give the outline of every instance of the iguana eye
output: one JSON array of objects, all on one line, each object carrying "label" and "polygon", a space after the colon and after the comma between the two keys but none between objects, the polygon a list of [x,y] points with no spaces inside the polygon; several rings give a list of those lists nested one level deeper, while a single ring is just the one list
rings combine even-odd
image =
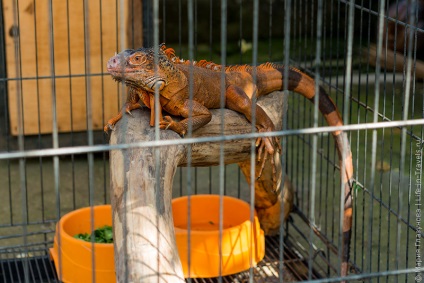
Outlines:
[{"label": "iguana eye", "polygon": [[132,58],[132,62],[136,64],[141,64],[142,62],[142,57],[141,55],[137,55]]}]

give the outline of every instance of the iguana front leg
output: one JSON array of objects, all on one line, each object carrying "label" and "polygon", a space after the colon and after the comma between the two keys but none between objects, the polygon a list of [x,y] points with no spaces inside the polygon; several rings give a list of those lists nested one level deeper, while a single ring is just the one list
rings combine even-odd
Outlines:
[{"label": "iguana front leg", "polygon": [[[131,111],[142,107],[139,103],[139,97],[138,93],[134,90],[130,88],[129,94],[128,92],[127,100],[125,104],[125,112],[131,115]],[[121,119],[123,115],[123,111],[121,110],[116,116],[108,120],[107,124],[104,126],[104,130],[107,134],[108,130],[113,130],[114,125]]]},{"label": "iguana front leg", "polygon": [[[155,124],[155,109],[156,111],[155,102],[155,96],[153,93],[149,93],[149,108],[151,109],[150,126],[152,126],[152,128]],[[159,100],[159,108],[158,106],[159,112],[159,122],[163,122],[162,107]]]},{"label": "iguana front leg", "polygon": [[[234,110],[245,115],[245,116],[251,123],[252,119],[252,102],[243,90],[237,86],[231,85],[226,89],[226,108]],[[273,169],[273,181],[277,182],[276,170],[273,157],[276,148],[281,153],[281,146],[278,137],[263,137],[256,140],[256,147],[258,147],[258,162],[262,162],[258,177],[258,180],[261,176],[266,162],[269,156]],[[259,105],[256,105],[255,121],[256,127],[260,133],[275,131],[275,126],[269,117]]]},{"label": "iguana front leg", "polygon": [[[209,110],[205,106],[195,101],[184,100],[183,106],[179,107],[177,103],[170,102],[164,106],[164,110],[174,115],[181,116],[186,118],[178,122],[173,120],[170,116],[163,117],[163,121],[160,122],[160,129],[169,129],[174,131],[183,137],[187,132],[190,119],[192,123],[192,129],[193,131],[205,125],[210,122],[212,116]],[[190,114],[190,108],[192,109]]]}]

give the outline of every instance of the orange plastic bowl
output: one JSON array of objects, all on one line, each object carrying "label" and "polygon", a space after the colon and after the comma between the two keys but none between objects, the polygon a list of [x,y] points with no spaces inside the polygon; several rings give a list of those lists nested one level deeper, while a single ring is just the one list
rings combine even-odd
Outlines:
[{"label": "orange plastic bowl", "polygon": [[[191,215],[190,246],[188,246],[187,213],[188,197],[175,198],[172,203],[177,246],[181,260],[185,277],[212,277],[237,273],[256,265],[264,256],[265,251],[263,231],[259,227],[259,223],[255,213],[253,226],[250,221],[250,206],[246,202],[230,197],[223,196],[223,212],[224,227],[222,234],[222,269],[220,274],[219,267],[220,263],[219,248],[219,195],[196,195],[191,197]],[[68,283],[92,282],[93,275],[92,258],[94,253],[96,282],[116,282],[114,263],[113,244],[106,244],[94,243],[94,249],[92,243],[73,238],[75,234],[91,232],[91,208],[87,207],[73,211],[63,216],[58,223],[54,240],[54,245],[50,252],[55,264],[56,270],[62,281]],[[94,229],[107,225],[112,225],[111,209],[110,205],[93,206],[94,214]],[[188,253],[189,249],[191,258],[190,273],[188,266]],[[60,261],[59,258],[59,248],[60,246]],[[59,234],[61,241],[59,246]]]},{"label": "orange plastic bowl", "polygon": [[[194,195],[190,197],[191,217],[191,229],[188,231],[188,197],[182,197],[174,199],[172,204],[175,230],[177,245],[185,277],[214,277],[237,273],[249,269],[263,259],[265,252],[265,245],[264,234],[260,227],[255,213],[253,226],[250,220],[250,205],[242,200],[227,196],[223,196],[223,211],[222,250],[222,265],[220,261],[219,243],[220,239],[219,226],[219,218],[220,196],[216,195]],[[188,263],[189,252],[190,254],[190,269]],[[188,237],[190,231],[190,244],[188,244]]]},{"label": "orange plastic bowl", "polygon": [[[73,236],[80,233],[86,233],[92,230],[91,223],[91,208],[87,207],[73,211],[63,216],[57,225],[56,232],[54,239],[54,247],[50,249],[50,253],[54,261],[59,278],[64,282],[71,283],[92,282],[93,274],[92,258],[94,254],[95,274],[95,282],[115,283],[114,253],[113,244],[94,243],[94,250],[92,243],[73,238]],[[94,229],[107,225],[112,225],[111,205],[93,206]],[[60,247],[59,244],[59,234],[60,236]],[[59,248],[60,250],[60,258],[59,255]]]}]

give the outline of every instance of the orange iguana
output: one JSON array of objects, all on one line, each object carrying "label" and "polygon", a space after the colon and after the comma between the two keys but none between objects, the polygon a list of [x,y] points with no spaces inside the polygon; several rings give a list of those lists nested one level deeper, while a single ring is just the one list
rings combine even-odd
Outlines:
[{"label": "orange iguana", "polygon": [[[109,59],[107,69],[114,79],[125,83],[129,88],[125,111],[130,114],[132,109],[140,108],[139,99],[152,111],[150,125],[154,125],[154,100],[155,88],[159,90],[159,107],[172,115],[184,117],[182,121],[175,121],[169,116],[162,117],[160,112],[160,129],[171,129],[183,137],[187,132],[190,118],[193,131],[207,124],[211,119],[211,113],[209,109],[220,108],[221,102],[221,66],[204,60],[197,62],[185,61],[175,56],[174,50],[161,45],[157,56],[158,65],[155,66],[155,55],[154,48],[142,48],[135,50],[125,50]],[[225,67],[225,107],[241,113],[250,121],[252,117],[251,109],[251,98],[269,94],[274,91],[283,90],[284,74],[288,73],[288,90],[295,91],[314,103],[315,91],[315,80],[296,68],[270,63],[257,66],[255,70],[251,66],[245,65]],[[352,199],[353,173],[352,158],[349,142],[346,134],[336,130],[333,134],[337,146],[341,168],[345,168],[342,174],[345,187],[345,204],[343,228],[343,248],[342,277],[347,274],[352,222]],[[337,126],[344,125],[335,105],[324,89],[319,87],[319,109],[330,126]],[[262,161],[260,173],[262,172],[266,159],[271,156],[270,160],[273,166],[273,153],[281,148],[277,137],[263,137],[257,139],[256,144],[258,148],[258,161]],[[257,132],[269,132],[274,131],[274,124],[261,107],[257,105],[255,114]],[[189,102],[189,69],[193,67],[193,101]],[[104,130],[112,129],[114,125],[122,116],[122,112],[115,117],[109,120]],[[256,85],[253,78],[254,70],[256,74]]]}]

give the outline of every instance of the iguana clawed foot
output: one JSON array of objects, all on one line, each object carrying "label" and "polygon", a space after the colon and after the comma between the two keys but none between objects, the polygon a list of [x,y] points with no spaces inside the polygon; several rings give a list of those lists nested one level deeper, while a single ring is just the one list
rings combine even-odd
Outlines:
[{"label": "iguana clawed foot", "polygon": [[183,125],[179,122],[174,121],[170,116],[164,116],[162,121],[160,121],[159,125],[160,129],[167,130],[169,130],[168,129],[173,131],[184,137],[184,136],[186,133],[186,131]]},{"label": "iguana clawed foot", "polygon": [[[275,148],[279,154],[281,151],[281,147],[280,142],[278,137],[264,137],[256,139],[256,147],[258,147],[258,151],[257,155],[258,155],[257,161],[262,163],[257,178],[258,181],[262,175],[267,160],[269,157],[272,169],[272,180],[275,184],[277,181],[277,173],[276,166],[274,160]],[[258,132],[269,132],[271,129],[262,129]]]},{"label": "iguana clawed foot", "polygon": [[[116,116],[108,120],[107,124],[104,127],[104,132],[108,133],[109,130],[114,130],[114,127],[117,122],[121,119],[123,115],[123,111],[120,111]],[[134,103],[129,102],[125,103],[125,112],[130,115],[132,116],[132,115],[131,111],[142,107],[138,102]]]}]

